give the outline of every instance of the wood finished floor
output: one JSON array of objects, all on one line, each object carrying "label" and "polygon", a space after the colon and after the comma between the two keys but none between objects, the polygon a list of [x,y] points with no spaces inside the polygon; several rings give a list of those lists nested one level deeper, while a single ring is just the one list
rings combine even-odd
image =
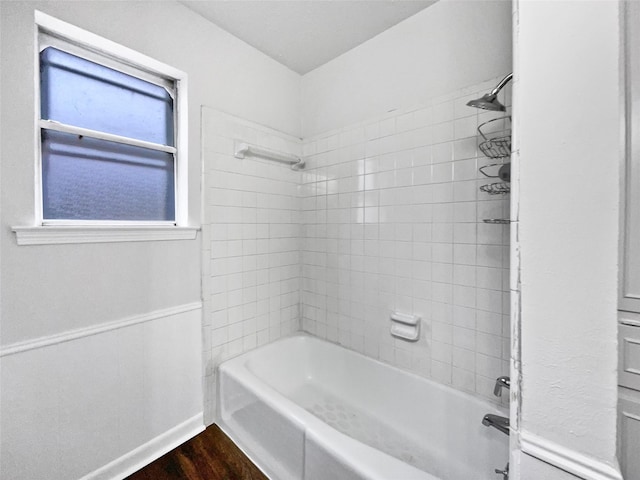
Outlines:
[{"label": "wood finished floor", "polygon": [[127,478],[126,480],[173,480],[177,479],[192,480],[269,480],[216,425],[211,425],[203,432],[153,462]]}]

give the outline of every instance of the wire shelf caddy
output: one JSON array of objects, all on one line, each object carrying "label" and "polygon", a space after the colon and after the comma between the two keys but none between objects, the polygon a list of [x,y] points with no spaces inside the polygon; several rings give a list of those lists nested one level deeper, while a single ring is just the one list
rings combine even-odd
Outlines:
[{"label": "wire shelf caddy", "polygon": [[512,222],[508,219],[483,219],[483,222],[489,224],[509,224]]},{"label": "wire shelf caddy", "polygon": [[510,193],[510,184],[503,182],[497,182],[489,184],[483,185],[479,187],[480,191],[481,191],[490,195],[502,195]]},{"label": "wire shelf caddy", "polygon": [[[510,124],[511,120],[511,116],[502,116],[504,117],[495,118],[483,123],[478,126],[478,131],[484,140],[478,146],[484,155],[490,158],[503,158],[511,156],[511,129]],[[498,122],[503,122],[502,129]]]}]

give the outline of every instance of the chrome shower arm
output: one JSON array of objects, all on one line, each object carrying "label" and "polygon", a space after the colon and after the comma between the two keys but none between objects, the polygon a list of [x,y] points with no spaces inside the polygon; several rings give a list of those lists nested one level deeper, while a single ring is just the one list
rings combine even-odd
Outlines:
[{"label": "chrome shower arm", "polygon": [[490,95],[496,95],[511,79],[512,81],[513,73],[510,73],[504,77],[495,88],[491,91]]}]

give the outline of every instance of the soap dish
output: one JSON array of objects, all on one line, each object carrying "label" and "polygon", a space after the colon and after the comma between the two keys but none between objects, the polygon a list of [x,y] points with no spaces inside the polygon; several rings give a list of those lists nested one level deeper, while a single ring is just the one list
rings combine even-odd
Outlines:
[{"label": "soap dish", "polygon": [[420,317],[401,313],[393,313],[390,318],[391,320],[391,326],[390,331],[391,335],[397,338],[413,342],[418,341],[420,334]]}]

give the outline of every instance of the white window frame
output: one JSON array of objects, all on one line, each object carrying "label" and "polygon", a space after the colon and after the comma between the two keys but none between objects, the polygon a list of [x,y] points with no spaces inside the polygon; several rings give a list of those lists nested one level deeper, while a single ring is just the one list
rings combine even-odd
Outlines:
[{"label": "white window frame", "polygon": [[[19,245],[27,245],[57,243],[93,243],[97,242],[187,239],[195,238],[198,227],[188,226],[188,135],[187,74],[173,67],[126,47],[36,10],[35,14],[34,91],[34,140],[35,146],[34,225],[13,227]],[[41,38],[56,40],[53,46],[64,45],[66,51],[126,73],[133,74],[139,78],[149,81],[156,76],[164,78],[175,85],[174,112],[175,147],[159,147],[152,143],[131,139],[123,141],[123,137],[90,131],[92,136],[99,136],[107,140],[117,139],[124,143],[160,149],[174,154],[175,170],[175,221],[116,221],[82,220],[43,220],[41,137],[41,128],[63,131],[70,130],[64,125],[41,119],[40,104],[40,89],[39,58],[42,47]],[[81,133],[79,127],[70,127],[73,133]],[[140,72],[150,72],[149,78]],[[159,84],[157,78],[153,83]]]}]

